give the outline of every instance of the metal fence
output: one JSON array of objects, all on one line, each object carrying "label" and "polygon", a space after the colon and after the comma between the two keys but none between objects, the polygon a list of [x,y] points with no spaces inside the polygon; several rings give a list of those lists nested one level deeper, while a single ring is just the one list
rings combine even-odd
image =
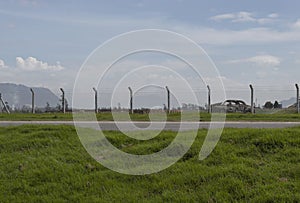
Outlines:
[{"label": "metal fence", "polygon": [[[113,89],[98,89],[91,87],[89,91],[83,92],[79,92],[82,98],[82,106],[72,107],[72,89],[57,88],[51,98],[50,92],[46,92],[39,93],[36,88],[28,88],[28,90],[21,91],[17,90],[0,92],[0,112],[17,112],[30,113],[53,112],[69,112],[73,110],[80,110],[101,112],[114,111],[130,111],[131,113],[138,112],[143,108],[147,113],[147,109],[154,109],[158,111],[163,111],[174,112],[182,110],[197,110],[211,112],[216,104],[222,105],[223,101],[218,96],[220,91],[208,86],[204,88],[195,88],[191,90],[197,99],[197,102],[191,103],[187,97],[187,92],[179,88],[173,89],[169,87],[148,90],[146,89],[135,92],[131,87],[124,87],[121,92],[113,93]],[[299,86],[296,84],[288,87],[275,87],[250,85],[242,87],[237,87],[225,88],[226,99],[237,100],[242,100],[251,107],[250,112],[255,113],[271,113],[279,111],[283,111],[293,113],[299,113]]]}]

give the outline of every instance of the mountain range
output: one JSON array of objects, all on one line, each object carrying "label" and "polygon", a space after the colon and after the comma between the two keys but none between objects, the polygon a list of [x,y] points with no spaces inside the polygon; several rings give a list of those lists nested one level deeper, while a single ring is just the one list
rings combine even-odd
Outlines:
[{"label": "mountain range", "polygon": [[284,108],[288,107],[295,104],[296,102],[296,98],[294,97],[291,98],[286,100],[284,100],[280,102]]},{"label": "mountain range", "polygon": [[[4,102],[8,102],[8,105],[13,108],[21,108],[24,106],[31,106],[31,102],[32,96],[30,89],[30,87],[24,86],[26,85],[7,83],[0,83],[0,92],[4,101]],[[59,102],[59,97],[52,92],[52,91],[47,88],[41,87],[32,87],[33,90],[35,94],[35,106],[38,107],[45,107],[48,102],[50,106],[56,106]]]}]

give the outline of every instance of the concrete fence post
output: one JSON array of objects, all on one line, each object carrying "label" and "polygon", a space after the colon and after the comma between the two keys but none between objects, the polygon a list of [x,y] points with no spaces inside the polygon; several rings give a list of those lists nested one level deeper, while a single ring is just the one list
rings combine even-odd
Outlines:
[{"label": "concrete fence post", "polygon": [[254,90],[252,84],[249,85],[251,92],[251,113],[254,114]]},{"label": "concrete fence post", "polygon": [[66,110],[65,101],[65,93],[63,89],[64,88],[60,88],[60,89],[62,93],[62,111],[65,115]]},{"label": "concrete fence post", "polygon": [[167,94],[167,112],[169,115],[170,111],[170,91],[168,87],[169,86],[166,86]]},{"label": "concrete fence post", "polygon": [[93,87],[94,95],[95,108],[95,112],[97,115],[98,111],[98,93],[96,89],[96,88]]},{"label": "concrete fence post", "polygon": [[30,88],[30,89],[32,96],[32,113],[35,114],[35,94],[32,88]]},{"label": "concrete fence post", "polygon": [[129,113],[132,114],[133,114],[133,92],[131,88],[132,87],[128,87],[130,95],[130,102],[129,100],[130,108]]},{"label": "concrete fence post", "polygon": [[211,114],[212,109],[211,104],[211,90],[209,85],[207,85],[208,91],[208,107],[207,105],[208,109],[208,113]]},{"label": "concrete fence post", "polygon": [[0,92],[0,100],[3,106],[4,106],[4,110],[9,114],[10,114],[10,112],[2,98],[2,94]]},{"label": "concrete fence post", "polygon": [[300,108],[299,105],[299,88],[298,84],[295,84],[296,88],[296,107],[298,115],[300,110],[298,109]]}]

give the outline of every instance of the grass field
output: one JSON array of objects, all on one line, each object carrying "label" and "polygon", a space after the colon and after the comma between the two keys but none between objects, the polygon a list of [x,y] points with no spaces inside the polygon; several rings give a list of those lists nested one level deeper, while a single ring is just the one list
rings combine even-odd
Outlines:
[{"label": "grass field", "polygon": [[[198,154],[207,131],[199,130],[197,138],[192,147],[181,160],[169,168],[156,174],[141,176],[124,175],[108,170],[92,159],[82,146],[73,127],[69,126],[39,126],[28,125],[24,126],[0,128],[0,155],[1,159],[0,170],[0,202],[22,202],[26,201],[41,202],[77,202],[81,201],[88,202],[227,202],[240,201],[247,202],[251,201],[260,202],[300,202],[300,128],[276,129],[225,129],[220,141],[211,155],[203,161],[198,161]],[[118,132],[109,131],[107,135],[108,139],[117,147],[127,152],[141,154],[149,154],[166,146],[175,136],[174,132],[164,132],[156,138],[146,141],[137,141],[127,137]]]},{"label": "grass field", "polygon": [[[229,113],[225,116],[227,121],[284,121],[300,121],[300,114],[285,113],[263,114],[247,114],[233,113]],[[63,113],[53,113],[33,114],[27,113],[29,114],[6,114],[2,113],[4,114],[0,114],[0,121],[32,121],[36,120],[55,121],[55,120],[60,121],[69,121],[73,119],[72,113],[61,114]],[[98,121],[113,121],[114,119],[110,113],[98,113],[97,116]],[[131,119],[135,121],[149,121],[149,115],[145,114],[132,114]],[[181,117],[180,113],[173,113],[168,116],[168,121],[180,121]],[[210,121],[211,117],[209,113],[200,113],[200,121]],[[190,120],[195,121],[195,113],[188,113],[185,120]],[[127,113],[118,113],[120,120],[128,120],[127,116],[126,118]],[[153,114],[154,119],[159,120],[162,118],[162,114]]]}]

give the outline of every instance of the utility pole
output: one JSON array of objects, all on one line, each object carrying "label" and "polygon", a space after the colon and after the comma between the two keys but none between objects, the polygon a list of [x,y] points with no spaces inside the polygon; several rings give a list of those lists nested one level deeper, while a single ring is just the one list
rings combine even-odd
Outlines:
[{"label": "utility pole", "polygon": [[130,108],[129,113],[132,114],[133,114],[133,92],[131,88],[132,87],[128,87],[130,94]]},{"label": "utility pole", "polygon": [[170,111],[170,91],[168,87],[169,86],[166,86],[167,94],[167,112],[169,115]]},{"label": "utility pole", "polygon": [[210,114],[212,109],[211,106],[211,90],[209,85],[207,85],[208,91],[208,113]]},{"label": "utility pole", "polygon": [[95,113],[98,113],[98,94],[96,88],[93,88],[95,95],[95,100],[94,98],[95,102]]},{"label": "utility pole", "polygon": [[296,95],[296,104],[297,112],[299,115],[299,110],[300,112],[299,107],[299,88],[298,84],[295,84],[296,88],[296,92],[297,90]]},{"label": "utility pole", "polygon": [[32,88],[30,88],[30,90],[32,94],[32,113],[35,114],[35,96],[34,92]]},{"label": "utility pole", "polygon": [[4,110],[9,114],[10,114],[10,112],[2,98],[2,94],[0,92],[0,100],[3,106],[4,106]]},{"label": "utility pole", "polygon": [[60,88],[60,89],[62,93],[62,111],[65,115],[66,110],[65,105],[65,93],[63,89],[64,88]]},{"label": "utility pole", "polygon": [[251,112],[253,115],[254,111],[254,93],[253,86],[251,84],[249,85],[251,92]]}]

